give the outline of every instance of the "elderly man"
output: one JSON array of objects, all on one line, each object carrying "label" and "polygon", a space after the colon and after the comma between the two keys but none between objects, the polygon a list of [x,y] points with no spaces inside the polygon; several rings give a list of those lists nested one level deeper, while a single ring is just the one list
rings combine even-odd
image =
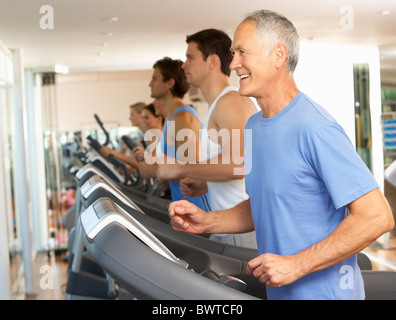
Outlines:
[{"label": "elderly man", "polygon": [[252,130],[252,141],[245,141],[245,161],[252,164],[252,170],[246,177],[246,188],[249,199],[229,210],[204,213],[186,201],[172,202],[169,211],[175,229],[187,232],[201,232],[232,233],[256,230],[259,251],[260,255],[249,262],[247,270],[267,286],[268,299],[364,299],[364,286],[360,270],[357,264],[356,254],[394,226],[393,218],[388,205],[371,173],[357,154],[344,131],[327,111],[298,90],[293,78],[293,72],[298,61],[298,34],[292,23],[284,17],[274,12],[263,10],[250,15],[237,27],[232,46],[234,56],[231,66],[240,78],[240,95],[255,97],[262,110],[247,121],[246,130]]}]

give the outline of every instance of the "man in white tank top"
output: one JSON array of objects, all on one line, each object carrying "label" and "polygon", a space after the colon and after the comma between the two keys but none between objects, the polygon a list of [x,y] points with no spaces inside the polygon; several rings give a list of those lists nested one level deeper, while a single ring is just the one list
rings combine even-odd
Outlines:
[{"label": "man in white tank top", "polygon": [[[229,81],[230,70],[229,65],[233,58],[230,50],[232,42],[228,35],[221,31],[213,29],[207,29],[187,37],[186,41],[188,45],[185,62],[183,66],[188,83],[201,89],[202,93],[209,105],[202,129],[200,139],[202,150],[202,155],[199,164],[170,164],[158,165],[157,174],[162,179],[182,179],[180,183],[182,191],[186,198],[198,195],[208,191],[211,211],[223,210],[233,207],[248,198],[245,188],[242,160],[243,154],[243,135],[247,119],[257,111],[253,102],[248,98],[239,96],[238,89],[230,86]],[[244,247],[257,248],[255,232],[242,234],[220,235],[211,235],[211,239],[222,242]],[[233,158],[234,153],[239,155],[238,159]]]}]

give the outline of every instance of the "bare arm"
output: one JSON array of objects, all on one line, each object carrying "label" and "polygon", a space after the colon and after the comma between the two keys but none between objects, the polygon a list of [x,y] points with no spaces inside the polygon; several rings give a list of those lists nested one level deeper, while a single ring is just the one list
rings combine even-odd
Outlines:
[{"label": "bare arm", "polygon": [[307,274],[323,269],[341,261],[361,251],[383,234],[394,227],[394,221],[389,206],[380,191],[376,189],[347,205],[350,213],[343,221],[328,237],[295,255],[289,256],[282,256],[270,254],[264,254],[250,261],[248,265],[247,271],[257,277],[268,286],[280,286],[289,284]]},{"label": "bare arm", "polygon": [[141,177],[146,178],[156,177],[157,164],[149,164],[143,161],[142,161],[138,163],[138,169],[141,176]]},{"label": "bare arm", "polygon": [[225,210],[206,212],[202,210],[193,204],[185,200],[179,200],[181,201],[172,202],[169,207],[169,213],[174,230],[191,233],[243,233],[253,231],[254,227],[250,207],[250,200],[246,200],[232,208]]},{"label": "bare arm", "polygon": [[248,118],[257,111],[251,99],[242,97],[236,92],[231,92],[220,99],[211,117],[210,124],[219,133],[220,138],[222,133],[229,136],[229,140],[225,139],[222,144],[222,153],[213,159],[209,159],[205,162],[201,161],[196,164],[191,163],[168,165],[165,164],[158,167],[158,176],[169,179],[176,178],[180,179],[186,177],[208,181],[227,181],[235,179],[240,179],[244,177],[242,159],[243,161],[243,139],[244,129]]},{"label": "bare arm", "polygon": [[208,189],[207,184],[205,181],[188,178],[184,178],[179,181],[181,194],[183,195],[184,199],[186,199],[203,195],[208,192]]},{"label": "bare arm", "polygon": [[103,146],[101,149],[101,153],[106,157],[108,157],[110,154],[114,156],[120,161],[136,169],[137,167],[138,169],[138,163],[136,159],[132,157],[128,156],[121,152],[119,152],[113,149],[106,146]]},{"label": "bare arm", "polygon": [[184,161],[195,163],[199,160],[199,149],[200,143],[199,136],[199,132],[201,125],[198,119],[191,113],[186,111],[182,111],[177,114],[174,118],[175,122],[175,131],[176,137],[175,137],[177,153],[178,157],[181,161],[186,160]]}]

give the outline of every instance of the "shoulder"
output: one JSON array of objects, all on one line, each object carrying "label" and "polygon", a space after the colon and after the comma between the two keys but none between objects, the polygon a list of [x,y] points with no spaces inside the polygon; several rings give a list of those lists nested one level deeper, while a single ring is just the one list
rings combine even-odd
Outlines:
[{"label": "shoulder", "polygon": [[187,109],[185,109],[179,112],[174,116],[173,120],[174,120],[177,127],[188,127],[194,125],[200,125],[200,120],[197,116],[194,109],[192,107],[191,110]]},{"label": "shoulder", "polygon": [[238,91],[230,91],[220,98],[217,103],[216,109],[219,108],[225,107],[232,108],[242,109],[242,108],[248,112],[250,111],[254,112],[256,110],[254,104],[250,98],[246,97],[240,95]]},{"label": "shoulder", "polygon": [[319,119],[322,118],[324,122],[325,121],[331,121],[331,122],[335,121],[334,119],[326,109],[321,105],[306,95],[302,94],[300,100],[299,98],[298,105],[303,108],[304,108],[304,111],[312,117],[315,117]]},{"label": "shoulder", "polygon": [[[258,111],[257,110],[253,102],[250,98],[240,96],[236,90],[229,92],[219,99],[213,112],[214,120],[219,127],[228,127],[227,122],[231,121],[230,125],[233,126],[240,122],[244,126],[248,118]],[[238,124],[237,127],[241,127]]]},{"label": "shoulder", "polygon": [[173,119],[175,120],[179,120],[192,118],[196,118],[196,113],[195,109],[192,108],[194,107],[183,107],[183,109],[179,111],[178,112],[174,117]]},{"label": "shoulder", "polygon": [[297,126],[300,131],[308,140],[310,146],[315,148],[315,149],[324,147],[330,149],[330,145],[333,145],[335,149],[338,148],[348,148],[354,151],[354,148],[349,137],[342,126],[337,121],[325,108],[305,95],[304,98],[299,102],[303,105],[303,109],[301,109],[294,114],[294,123],[290,124],[292,127]]},{"label": "shoulder", "polygon": [[302,94],[295,105],[291,109],[292,111],[288,117],[288,119],[293,119],[294,124],[302,129],[306,129],[312,131],[318,130],[322,127],[338,127],[339,125],[335,119],[326,108],[321,105],[304,94]]}]

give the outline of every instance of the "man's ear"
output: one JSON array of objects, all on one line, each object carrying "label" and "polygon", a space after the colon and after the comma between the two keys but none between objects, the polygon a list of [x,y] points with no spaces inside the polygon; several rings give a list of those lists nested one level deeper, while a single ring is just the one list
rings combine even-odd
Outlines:
[{"label": "man's ear", "polygon": [[175,80],[172,78],[167,81],[167,82],[169,89],[173,88],[175,84]]},{"label": "man's ear", "polygon": [[284,43],[279,43],[273,48],[272,52],[274,64],[277,69],[281,68],[284,65],[286,65],[287,61],[288,48],[286,44]]},{"label": "man's ear", "polygon": [[221,67],[221,62],[219,56],[217,54],[213,54],[209,56],[208,55],[207,62],[208,60],[210,64],[210,68],[216,68],[218,66],[220,69]]}]

